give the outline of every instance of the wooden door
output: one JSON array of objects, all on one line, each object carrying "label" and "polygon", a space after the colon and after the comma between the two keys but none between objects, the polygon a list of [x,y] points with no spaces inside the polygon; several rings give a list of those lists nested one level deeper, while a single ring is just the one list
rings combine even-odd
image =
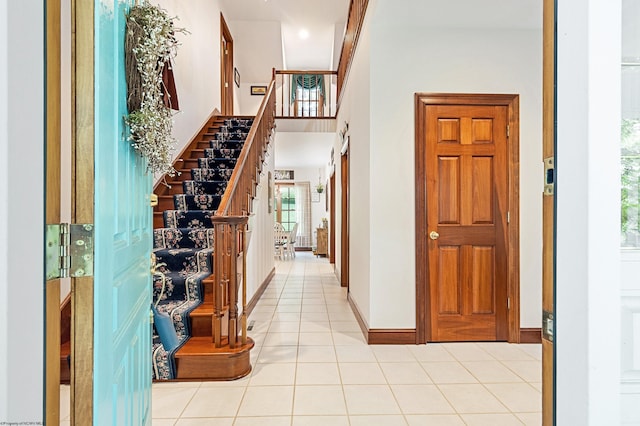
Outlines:
[{"label": "wooden door", "polygon": [[329,180],[329,209],[330,213],[329,228],[329,262],[335,265],[335,250],[336,244],[335,233],[336,235],[335,221],[336,217],[335,212],[335,173],[332,173]]},{"label": "wooden door", "polygon": [[508,128],[510,112],[508,105],[491,103],[491,97],[483,97],[470,104],[431,104],[419,103],[418,114],[420,130],[416,145],[423,145],[417,153],[420,157],[417,170],[422,184],[417,185],[419,191],[424,191],[424,204],[418,199],[417,229],[422,249],[417,252],[425,257],[417,260],[426,270],[420,276],[426,285],[426,329],[426,338],[430,341],[499,341],[510,340],[508,307],[510,263],[510,247],[508,231],[510,213]]},{"label": "wooden door", "polygon": [[105,0],[96,0],[97,23],[95,45],[95,154],[94,158],[95,172],[94,196],[95,216],[94,327],[94,418],[101,424],[136,425],[151,425],[151,328],[150,317],[151,291],[150,257],[152,246],[152,210],[149,196],[152,192],[152,174],[147,169],[147,161],[135,152],[127,138],[128,132],[121,117],[127,114],[127,90],[124,61],[125,18],[127,10],[135,1],[109,0],[110,8],[105,6]]},{"label": "wooden door", "polygon": [[349,148],[347,144],[347,148],[341,157],[341,218],[341,274],[340,278],[341,286],[348,289],[349,283],[349,199]]},{"label": "wooden door", "polygon": [[75,36],[74,57],[74,194],[74,222],[94,225],[94,264],[93,277],[73,278],[72,283],[72,424],[151,425],[151,329],[150,314],[151,290],[150,257],[152,238],[152,213],[150,201],[152,175],[147,170],[147,164],[132,148],[123,118],[127,113],[124,56],[125,16],[134,0],[96,0],[74,3]]},{"label": "wooden door", "polygon": [[220,18],[221,56],[221,111],[223,115],[233,115],[234,111],[233,99],[234,87],[233,45],[233,40],[230,31],[222,14],[221,13]]},{"label": "wooden door", "polygon": [[[555,165],[554,157],[555,147],[555,61],[555,0],[544,0],[543,32],[543,160],[546,164],[545,167]],[[551,186],[546,185],[543,194],[543,260],[542,270],[543,304],[542,308],[544,316],[552,318],[555,314],[554,309],[555,279],[554,260],[555,198],[553,188],[553,171],[550,176],[545,173],[545,179]],[[552,335],[543,333],[542,346],[542,399],[543,425],[548,426],[555,424],[555,399],[554,390],[555,386],[554,345]]]}]

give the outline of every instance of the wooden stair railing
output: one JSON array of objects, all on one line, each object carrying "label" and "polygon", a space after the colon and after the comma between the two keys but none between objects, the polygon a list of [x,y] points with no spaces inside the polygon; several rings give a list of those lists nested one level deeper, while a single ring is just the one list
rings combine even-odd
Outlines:
[{"label": "wooden stair railing", "polygon": [[348,76],[355,52],[366,12],[368,4],[368,0],[351,0],[348,15],[347,23],[338,66],[337,79],[337,99],[338,110],[341,103],[343,93],[344,85]]},{"label": "wooden stair railing", "polygon": [[[217,349],[223,346],[223,309],[228,306],[228,333],[227,343],[231,349],[248,344],[246,324],[246,233],[248,218],[252,211],[252,206],[263,165],[264,158],[275,127],[275,81],[273,78],[252,125],[220,203],[212,220],[215,229],[214,270],[214,314],[212,318],[213,343]],[[242,318],[238,321],[238,297],[240,279],[242,283]],[[239,333],[241,337],[240,343],[237,341]],[[238,267],[240,261],[242,266]]]}]

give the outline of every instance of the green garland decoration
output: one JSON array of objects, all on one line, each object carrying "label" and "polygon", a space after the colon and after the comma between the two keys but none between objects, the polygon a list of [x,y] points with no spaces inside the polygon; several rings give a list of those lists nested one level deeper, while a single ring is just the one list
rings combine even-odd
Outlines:
[{"label": "green garland decoration", "polygon": [[129,140],[135,150],[148,159],[148,169],[153,173],[159,173],[174,176],[178,173],[172,165],[172,153],[175,149],[176,140],[172,135],[172,111],[164,105],[162,82],[163,68],[168,61],[176,56],[178,44],[174,34],[181,32],[186,33],[185,29],[178,29],[174,27],[173,21],[164,10],[157,6],[145,4],[131,7],[126,17],[125,62],[128,94],[127,101],[129,113],[125,120],[130,129]]}]

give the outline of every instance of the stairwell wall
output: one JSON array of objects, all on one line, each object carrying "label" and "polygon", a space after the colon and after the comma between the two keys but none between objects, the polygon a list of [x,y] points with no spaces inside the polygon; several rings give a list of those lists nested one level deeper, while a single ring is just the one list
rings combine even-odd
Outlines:
[{"label": "stairwell wall", "polygon": [[156,0],[157,4],[166,10],[169,16],[176,17],[175,26],[189,30],[188,34],[177,33],[180,44],[177,55],[173,62],[176,85],[180,109],[174,116],[173,134],[177,141],[174,159],[200,129],[213,110],[221,108],[220,69],[220,5],[218,0],[191,0],[187,2],[176,0]]},{"label": "stairwell wall", "polygon": [[[371,327],[371,315],[373,287],[372,278],[378,268],[391,268],[392,263],[382,258],[381,265],[375,266],[371,251],[372,244],[381,230],[372,228],[371,219],[373,213],[371,203],[377,189],[372,186],[371,174],[376,173],[388,174],[388,170],[372,170],[370,161],[371,151],[370,140],[372,124],[371,119],[371,89],[370,82],[371,72],[370,13],[367,12],[342,98],[337,117],[337,129],[342,132],[348,122],[349,154],[350,158],[349,171],[350,180],[349,201],[349,283],[350,299],[357,308],[362,319]],[[336,275],[342,276],[341,258],[342,194],[341,183],[343,178],[341,167],[341,156],[342,138],[338,137],[334,146],[334,159],[336,174]],[[386,306],[397,303],[393,297]]]}]

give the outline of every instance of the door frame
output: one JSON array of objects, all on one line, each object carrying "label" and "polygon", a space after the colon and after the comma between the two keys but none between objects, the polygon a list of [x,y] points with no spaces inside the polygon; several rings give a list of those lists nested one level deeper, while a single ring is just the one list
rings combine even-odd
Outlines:
[{"label": "door frame", "polygon": [[[95,5],[93,1],[72,1],[72,29],[76,35],[72,37],[72,109],[71,113],[72,125],[72,150],[71,223],[94,223],[94,177],[95,111],[94,107],[95,71],[94,61]],[[93,380],[94,314],[94,278],[86,277],[71,278],[71,304],[72,308],[71,341],[71,424],[93,424]]]},{"label": "door frame", "polygon": [[[46,80],[45,95],[46,146],[45,192],[46,196],[45,212],[46,224],[59,224],[61,220],[61,68],[61,0],[46,0]],[[45,403],[44,408],[46,424],[60,424],[60,358],[61,336],[61,314],[60,307],[61,279],[59,278],[45,282],[45,360]]]},{"label": "door frame", "polygon": [[336,240],[335,236],[336,232],[336,228],[335,199],[335,180],[336,182],[335,174],[335,170],[332,170],[329,180],[329,189],[328,187],[329,195],[329,215],[330,213],[329,222],[329,263],[335,265],[335,254]]},{"label": "door frame", "polygon": [[[544,0],[543,7],[543,141],[543,160],[550,157],[554,158],[555,169],[556,125],[556,56],[557,52],[556,43],[556,0]],[[542,198],[542,245],[542,300],[543,322],[545,312],[555,315],[555,236],[556,202],[555,194],[543,193]],[[542,339],[542,415],[543,425],[552,425],[556,423],[555,388],[555,344],[543,332]]]},{"label": "door frame", "polygon": [[508,199],[507,211],[509,215],[507,231],[507,260],[508,343],[520,343],[520,276],[519,251],[519,95],[509,94],[479,94],[415,93],[415,177],[416,271],[416,343],[421,344],[430,341],[429,288],[429,281],[426,216],[427,212],[426,156],[424,111],[427,105],[491,105],[507,107],[508,132],[507,137],[507,153],[508,169],[507,173]]},{"label": "door frame", "polygon": [[[233,38],[222,13],[220,13],[220,52],[221,74],[220,83],[221,81],[221,109],[222,115],[233,115],[234,111],[234,65]],[[225,55],[225,44],[227,47],[227,51]]]}]

